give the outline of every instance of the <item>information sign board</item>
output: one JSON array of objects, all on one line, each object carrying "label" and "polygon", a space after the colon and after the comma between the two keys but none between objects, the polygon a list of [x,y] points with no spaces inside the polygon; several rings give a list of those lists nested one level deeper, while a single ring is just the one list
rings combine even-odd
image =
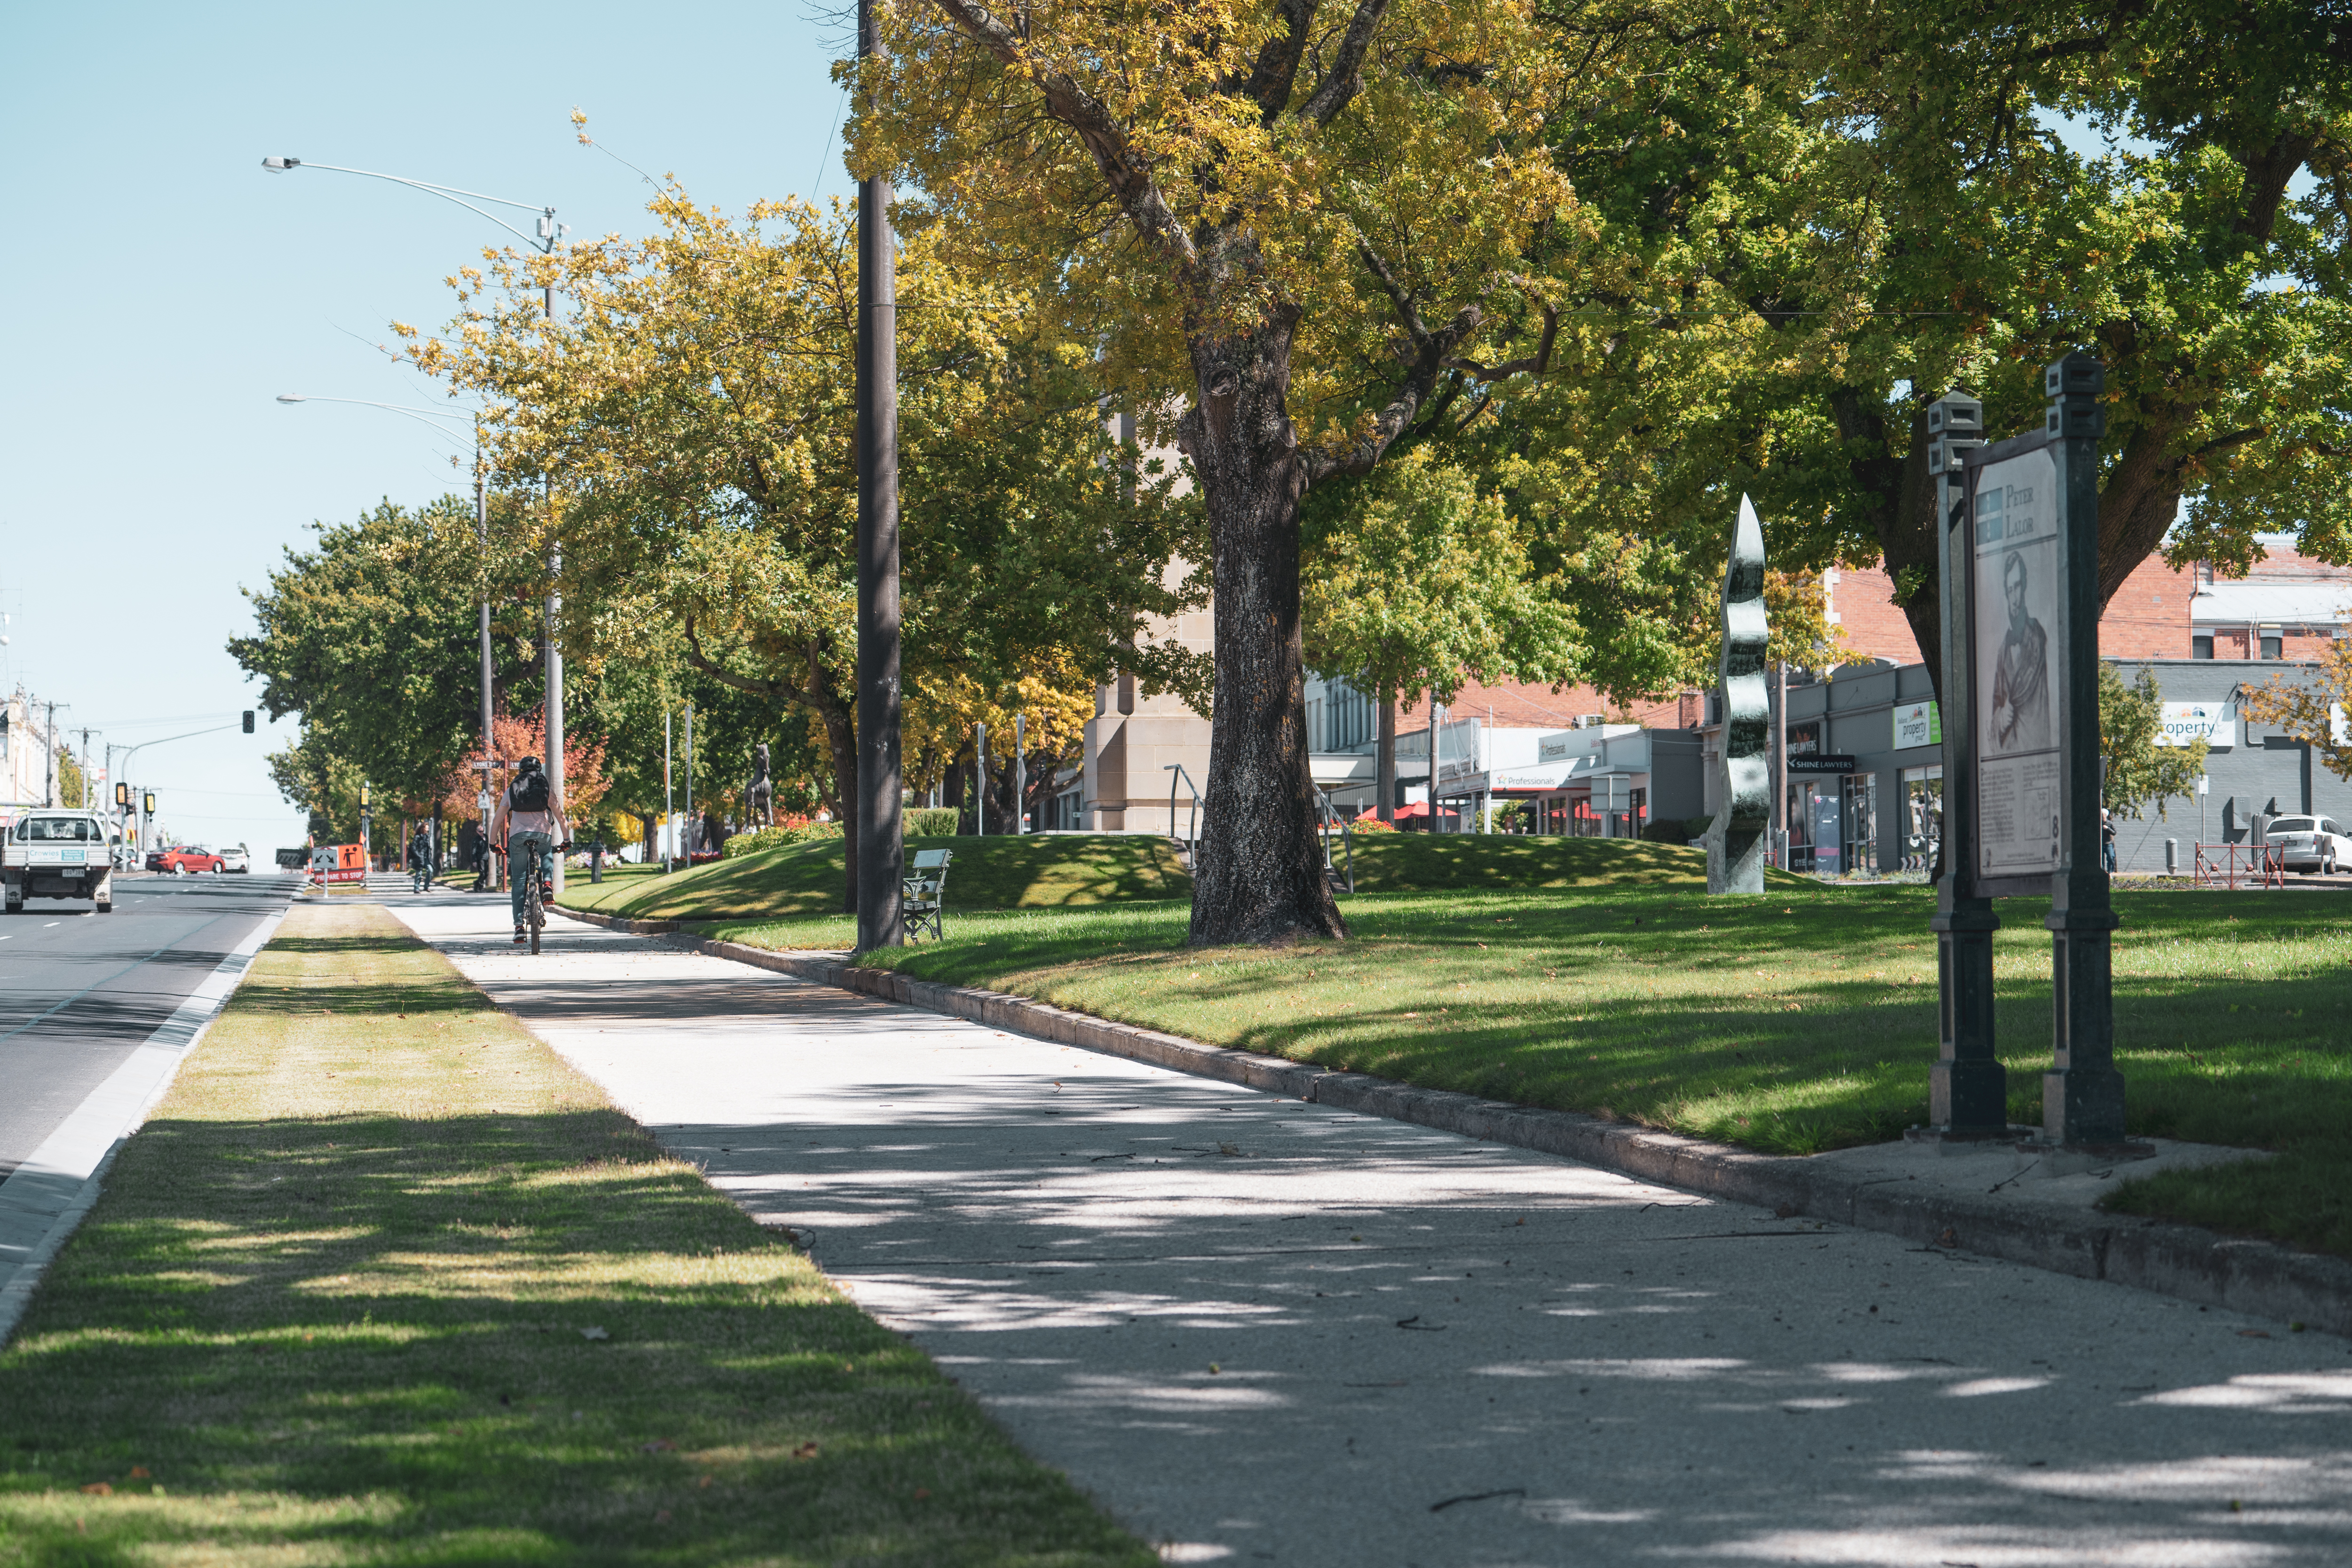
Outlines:
[{"label": "information sign board", "polygon": [[2054,455],[2046,445],[1973,468],[1969,509],[1970,598],[1975,683],[1979,877],[1987,879],[2045,878],[2060,868],[2062,828],[2061,741],[2067,718],[2060,673],[2065,628],[2062,616],[2064,562],[2060,539],[2063,513]]},{"label": "information sign board", "polygon": [[1849,774],[1858,770],[1858,760],[1855,755],[1847,753],[1814,753],[1811,754],[1791,754],[1784,759],[1787,771],[1792,775],[1821,774]]}]

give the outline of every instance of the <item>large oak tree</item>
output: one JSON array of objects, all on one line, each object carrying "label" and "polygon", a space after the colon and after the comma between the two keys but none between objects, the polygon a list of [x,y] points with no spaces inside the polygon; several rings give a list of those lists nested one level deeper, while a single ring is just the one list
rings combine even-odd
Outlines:
[{"label": "large oak tree", "polygon": [[1198,481],[1211,533],[1216,647],[1212,752],[1191,929],[1193,942],[1276,942],[1346,931],[1320,870],[1303,695],[1300,598],[1301,501],[1313,485],[1369,471],[1400,437],[1448,417],[1453,388],[1536,373],[1551,339],[1547,283],[1523,267],[1539,237],[1580,223],[1572,193],[1553,167],[1543,127],[1565,91],[1567,67],[1525,0],[1250,0],[1170,10],[1118,0],[1059,0],[1002,9],[980,0],[935,0],[890,8],[882,31],[889,53],[859,66],[852,158],[860,172],[909,176],[957,255],[1016,278],[1045,279],[1102,346],[1104,375],[1122,403],[1181,450]]}]

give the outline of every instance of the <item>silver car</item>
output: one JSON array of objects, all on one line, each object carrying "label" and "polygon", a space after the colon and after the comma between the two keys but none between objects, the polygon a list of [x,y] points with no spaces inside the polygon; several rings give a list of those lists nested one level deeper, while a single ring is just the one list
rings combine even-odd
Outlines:
[{"label": "silver car", "polygon": [[2292,871],[2315,871],[2332,876],[2340,868],[2352,872],[2352,839],[2334,819],[2305,816],[2283,816],[2270,820],[2266,831],[2266,845],[2280,851],[2284,868]]}]

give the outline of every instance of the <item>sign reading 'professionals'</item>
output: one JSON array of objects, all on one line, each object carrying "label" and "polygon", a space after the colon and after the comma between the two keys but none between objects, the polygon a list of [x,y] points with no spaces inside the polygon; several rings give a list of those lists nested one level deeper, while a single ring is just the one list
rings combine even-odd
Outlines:
[{"label": "sign reading 'professionals'", "polygon": [[2053,456],[2044,448],[1984,466],[1976,486],[1972,529],[1979,876],[1996,878],[2050,874],[2060,866],[2060,709],[2057,674],[2061,566],[2058,535],[2061,514]]}]

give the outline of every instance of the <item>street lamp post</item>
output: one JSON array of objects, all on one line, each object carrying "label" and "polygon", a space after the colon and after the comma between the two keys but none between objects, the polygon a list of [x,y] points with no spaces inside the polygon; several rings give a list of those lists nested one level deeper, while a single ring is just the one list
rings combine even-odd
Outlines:
[{"label": "street lamp post", "polygon": [[[478,604],[479,669],[479,730],[483,757],[488,760],[496,758],[493,725],[493,662],[490,626],[490,605],[486,593]],[[444,411],[373,401],[281,393],[275,400],[287,405],[319,402],[374,407],[426,422],[436,419],[454,420],[459,416]],[[478,541],[486,566],[489,542],[487,510],[487,478],[488,469],[480,438],[479,413],[470,416],[475,434],[474,462]],[[486,807],[482,813],[481,830],[487,837],[489,815]],[[491,774],[485,769],[485,788],[491,783]]]},{"label": "street lamp post", "polygon": [[[312,163],[293,156],[271,155],[262,161],[266,171],[289,174],[298,169],[316,169],[383,180],[449,200],[508,231],[551,258],[568,237],[569,226],[558,221],[554,205],[521,202],[374,171]],[[544,663],[545,768],[555,797],[564,798],[563,737],[563,667],[559,644],[561,597],[556,586],[562,568],[561,542],[554,538],[555,503],[551,475],[546,481],[551,529],[548,563],[551,582],[546,605]],[[536,236],[530,235],[474,203],[478,202],[537,213]],[[551,267],[544,289],[544,314],[552,320],[555,275]],[[562,892],[564,882],[564,859],[555,857],[551,891]],[[486,756],[492,749],[487,703],[488,677],[486,672],[483,733]],[[487,661],[488,605],[483,610],[483,639]],[[487,521],[480,524],[486,540]]]}]

